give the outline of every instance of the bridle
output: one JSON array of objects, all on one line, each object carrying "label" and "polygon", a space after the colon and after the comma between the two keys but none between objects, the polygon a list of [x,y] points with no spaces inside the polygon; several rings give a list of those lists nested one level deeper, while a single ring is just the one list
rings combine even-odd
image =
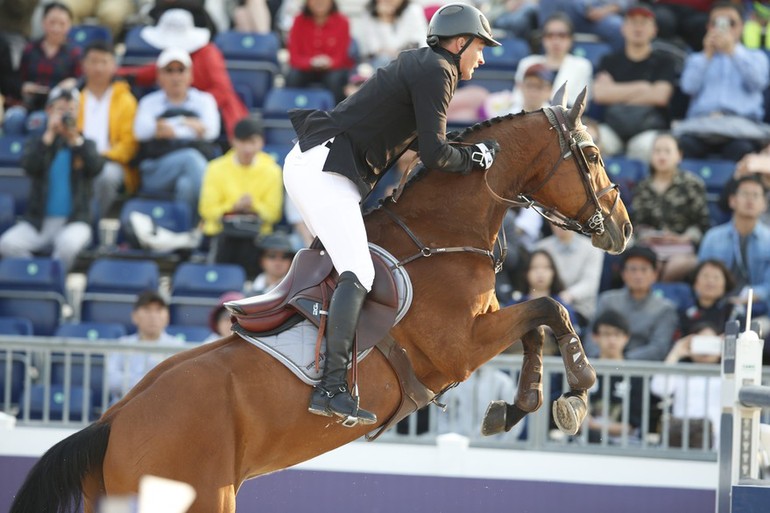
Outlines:
[{"label": "bridle", "polygon": [[[488,183],[488,175],[491,168],[484,172],[484,181],[491,196],[497,201],[510,207],[531,207],[546,220],[561,228],[589,235],[601,235],[605,232],[604,221],[614,213],[620,198],[619,191],[609,212],[603,214],[599,199],[613,190],[618,190],[618,185],[611,183],[597,193],[592,186],[589,166],[582,147],[596,147],[592,140],[578,141],[574,132],[570,129],[562,107],[545,107],[543,111],[551,124],[551,129],[558,129],[561,157],[539,183],[529,192],[518,194],[515,199],[504,198],[495,192]],[[549,207],[532,198],[534,194],[541,190],[555,174],[562,162],[574,156],[579,175],[586,191],[587,199],[574,218],[566,216],[553,207]],[[435,255],[459,252],[468,252],[482,255],[491,259],[496,273],[501,270],[507,253],[507,242],[505,238],[505,230],[501,230],[501,236],[496,240],[501,254],[496,258],[493,251],[479,248],[465,246],[434,248],[425,245],[413,232],[399,216],[387,208],[382,208],[383,212],[406,233],[420,250],[416,253],[399,261],[394,267],[400,267],[415,260]],[[411,170],[411,165],[390,201],[395,204]],[[578,219],[591,207],[595,210],[585,223],[581,223]],[[535,158],[536,161],[550,146],[546,145]],[[467,144],[456,142],[452,144]]]},{"label": "bridle", "polygon": [[[557,129],[562,153],[561,157],[544,177],[532,190],[518,194],[515,199],[508,199],[501,196],[494,191],[489,184],[488,179],[489,170],[485,171],[484,180],[489,192],[496,201],[512,207],[535,207],[534,210],[546,220],[561,228],[582,233],[586,235],[603,234],[605,229],[604,221],[614,213],[620,198],[619,191],[608,213],[604,214],[598,199],[614,190],[618,190],[618,185],[612,183],[596,193],[592,185],[589,165],[582,148],[587,147],[597,147],[591,140],[578,141],[574,132],[570,129],[562,108],[558,106],[556,108],[550,107],[542,109],[551,123],[551,129]],[[531,197],[542,189],[554,175],[563,161],[575,157],[577,169],[587,195],[586,201],[574,218],[561,213],[554,207],[546,206]],[[579,220],[586,211],[593,207],[594,212],[583,224]],[[545,146],[535,158],[535,160],[549,147]]]}]

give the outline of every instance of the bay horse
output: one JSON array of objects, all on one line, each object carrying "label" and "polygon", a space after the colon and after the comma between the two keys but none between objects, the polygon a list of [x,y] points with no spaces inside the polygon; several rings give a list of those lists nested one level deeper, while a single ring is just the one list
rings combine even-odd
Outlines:
[{"label": "bay horse", "polygon": [[[388,334],[408,353],[415,375],[429,390],[440,391],[469,377],[472,372],[520,339],[524,346],[524,361],[515,404],[491,403],[482,431],[491,433],[509,429],[521,417],[542,405],[542,325],[551,328],[562,352],[570,390],[554,406],[557,422],[564,431],[576,432],[585,414],[586,390],[594,383],[594,374],[564,307],[548,297],[500,308],[495,296],[495,268],[490,260],[506,210],[512,205],[540,206],[543,215],[568,228],[590,234],[594,246],[615,254],[623,251],[633,230],[618,190],[607,177],[599,151],[580,121],[585,105],[585,90],[570,110],[563,106],[563,90],[550,106],[539,111],[499,117],[464,130],[460,138],[463,144],[493,138],[502,148],[488,172],[474,171],[465,175],[426,170],[410,181],[397,202],[387,201],[365,217],[369,239],[402,260],[423,252],[407,264],[414,292],[411,310]],[[87,513],[94,512],[98,496],[136,493],[140,476],[150,474],[190,483],[198,493],[190,513],[234,513],[235,496],[243,481],[297,464],[364,436],[378,425],[345,427],[333,419],[307,413],[310,389],[275,359],[234,334],[217,341],[175,355],[158,365],[96,422],[56,444],[44,454],[29,473],[12,506],[11,513],[72,512],[82,504]],[[398,378],[382,353],[375,351],[359,363],[358,382],[363,407],[375,413],[380,426],[395,413],[402,397]],[[473,250],[433,254],[429,248],[465,247]],[[416,247],[417,238],[426,246]]]}]

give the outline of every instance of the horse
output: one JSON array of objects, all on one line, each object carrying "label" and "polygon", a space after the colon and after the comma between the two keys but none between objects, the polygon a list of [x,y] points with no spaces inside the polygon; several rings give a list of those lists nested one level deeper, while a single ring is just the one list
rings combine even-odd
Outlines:
[{"label": "horse", "polygon": [[[500,143],[499,155],[489,170],[457,174],[424,169],[411,178],[395,202],[392,196],[364,217],[369,239],[406,262],[413,285],[412,306],[388,334],[407,354],[415,376],[427,388],[437,392],[465,379],[475,370],[520,339],[525,350],[522,372],[514,404],[492,403],[481,427],[486,434],[503,431],[542,404],[542,358],[543,326],[549,326],[562,352],[570,391],[553,404],[557,423],[563,431],[576,432],[585,415],[587,390],[596,378],[564,307],[549,297],[501,308],[496,298],[494,252],[504,215],[511,205],[539,207],[539,213],[562,226],[591,235],[592,245],[615,254],[623,252],[633,230],[618,189],[607,176],[600,153],[581,121],[586,99],[585,89],[571,109],[563,105],[563,89],[554,99],[554,104],[539,111],[502,116],[467,128],[456,140],[461,145],[492,138]],[[82,505],[86,513],[93,512],[99,496],[136,494],[141,475],[150,474],[189,483],[198,492],[190,513],[234,513],[236,493],[243,481],[290,467],[362,437],[394,416],[402,400],[399,379],[381,352],[375,351],[359,363],[358,384],[363,408],[376,413],[378,425],[346,427],[334,419],[312,415],[306,410],[311,389],[271,356],[233,334],[215,342],[173,355],[150,371],[126,396],[105,412],[100,419],[50,448],[31,470],[16,497],[10,513],[74,511]],[[468,251],[441,251],[449,247]]]}]

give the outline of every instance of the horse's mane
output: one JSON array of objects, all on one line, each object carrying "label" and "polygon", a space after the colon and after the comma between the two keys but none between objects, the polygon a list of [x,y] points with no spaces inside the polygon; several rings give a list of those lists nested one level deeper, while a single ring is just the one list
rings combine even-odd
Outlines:
[{"label": "horse's mane", "polygon": [[[453,136],[450,143],[462,143],[471,135],[481,130],[511,119],[522,117],[529,113],[524,111],[517,113],[511,113],[478,122],[466,128],[458,134]],[[428,170],[421,162],[418,167],[414,169],[404,186],[404,191],[414,183],[420,180]],[[376,204],[365,211],[364,216],[379,209],[385,204],[392,201],[393,192],[392,194],[378,200]],[[534,112],[541,112],[542,110]]]}]

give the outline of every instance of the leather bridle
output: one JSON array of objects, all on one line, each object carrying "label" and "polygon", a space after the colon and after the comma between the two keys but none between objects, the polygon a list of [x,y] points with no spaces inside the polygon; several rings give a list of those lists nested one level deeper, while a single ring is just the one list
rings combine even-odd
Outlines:
[{"label": "leather bridle", "polygon": [[[552,129],[558,129],[560,147],[567,150],[562,152],[561,158],[554,164],[552,168],[532,190],[518,194],[515,199],[504,198],[496,193],[489,184],[488,179],[489,170],[485,171],[484,179],[490,193],[496,201],[512,207],[532,208],[546,220],[564,229],[575,231],[588,235],[603,235],[605,228],[604,221],[614,213],[620,198],[619,190],[610,211],[604,214],[598,199],[614,190],[618,190],[618,185],[612,183],[596,193],[592,185],[589,164],[581,148],[588,147],[596,147],[592,141],[588,140],[579,142],[574,133],[569,127],[562,108],[557,106],[556,108],[547,107],[544,111],[552,124]],[[554,207],[546,206],[531,197],[543,188],[554,175],[563,161],[574,157],[579,175],[586,191],[587,198],[585,203],[574,217],[570,217],[560,212]],[[594,208],[594,212],[584,223],[579,220],[589,208]],[[547,145],[534,160],[548,148]]]}]

